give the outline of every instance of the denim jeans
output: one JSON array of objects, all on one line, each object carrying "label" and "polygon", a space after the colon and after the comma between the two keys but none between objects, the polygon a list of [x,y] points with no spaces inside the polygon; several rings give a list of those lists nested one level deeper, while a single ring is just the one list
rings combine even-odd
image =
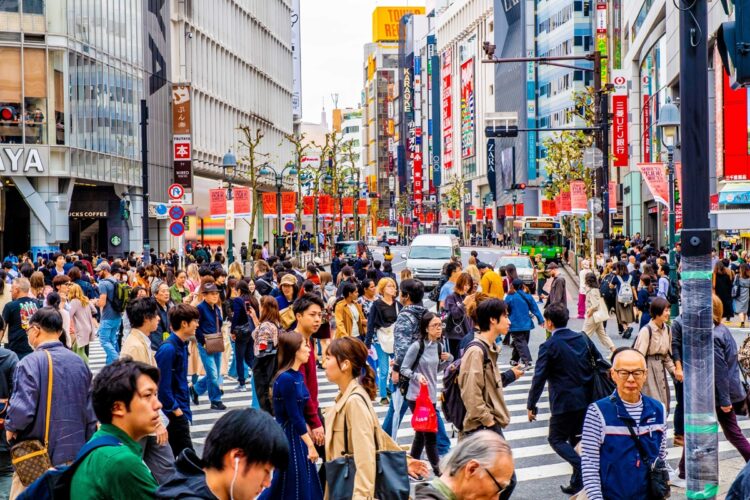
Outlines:
[{"label": "denim jeans", "polygon": [[203,365],[206,375],[199,380],[193,387],[199,396],[207,392],[209,399],[212,403],[221,401],[220,382],[219,374],[221,369],[221,361],[222,353],[208,354],[203,346],[199,344],[198,347],[199,355]]},{"label": "denim jeans", "polygon": [[237,355],[236,342],[230,339],[230,343],[232,347],[232,358],[229,363],[228,376],[232,378],[237,379],[237,372],[236,365]]},{"label": "denim jeans", "polygon": [[383,351],[379,343],[372,343],[377,353],[378,361],[377,359],[378,367],[378,385],[381,399],[387,397],[387,390],[390,360],[393,358],[393,354],[388,354]]},{"label": "denim jeans", "polygon": [[101,320],[99,331],[100,343],[106,355],[106,364],[109,365],[119,358],[119,351],[117,341],[118,334],[122,320],[121,318],[115,318],[117,319]]},{"label": "denim jeans", "polygon": [[[437,413],[438,425],[437,442],[438,452],[440,456],[446,455],[450,450],[450,439],[447,434],[440,411],[437,407]],[[395,412],[393,404],[393,397],[391,399],[386,416],[381,428],[396,441],[396,433],[393,433],[394,417]],[[402,421],[408,408],[408,404],[405,398],[400,408],[400,413],[397,419],[396,426],[398,429]],[[393,391],[399,390],[395,385]]]}]

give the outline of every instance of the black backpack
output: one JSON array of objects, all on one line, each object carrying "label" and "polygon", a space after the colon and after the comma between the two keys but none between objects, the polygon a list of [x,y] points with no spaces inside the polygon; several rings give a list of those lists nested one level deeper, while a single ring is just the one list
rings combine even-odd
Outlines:
[{"label": "black backpack", "polygon": [[602,280],[600,287],[600,293],[603,299],[609,304],[614,304],[616,299],[616,288],[610,288],[615,275],[611,273]]},{"label": "black backpack", "polygon": [[438,283],[430,292],[428,296],[429,299],[437,304],[439,300],[440,292],[443,286],[448,280],[446,276],[442,275]]},{"label": "black backpack", "polygon": [[666,298],[671,305],[679,304],[680,298],[679,286],[676,280],[670,280],[669,286]]},{"label": "black backpack", "polygon": [[[458,380],[462,359],[461,357],[448,366],[444,372],[443,382],[442,401],[441,406],[446,420],[454,425],[457,430],[462,431],[464,421],[466,414],[466,408],[462,399],[460,386]],[[484,356],[483,363],[483,367],[490,363],[489,352],[488,348],[480,341],[475,340],[469,343],[464,350],[464,354],[473,345],[477,345],[482,351]]]}]

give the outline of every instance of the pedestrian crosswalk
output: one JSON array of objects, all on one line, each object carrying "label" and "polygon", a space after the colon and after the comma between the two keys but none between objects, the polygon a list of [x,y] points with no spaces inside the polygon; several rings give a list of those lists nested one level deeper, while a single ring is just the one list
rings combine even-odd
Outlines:
[{"label": "pedestrian crosswalk", "polygon": [[[504,389],[505,397],[511,416],[511,422],[505,430],[505,436],[512,448],[515,462],[517,478],[520,483],[559,477],[562,485],[571,473],[571,467],[558,456],[547,443],[549,412],[549,405],[546,390],[538,404],[539,411],[536,422],[528,422],[526,406],[526,401],[531,384],[532,373],[530,371],[519,380]],[[215,422],[225,412],[211,409],[207,399],[204,395],[201,399],[201,404],[192,407],[193,417],[191,433],[195,447],[201,449],[208,433]],[[251,392],[235,392],[230,389],[235,385],[231,379],[225,379],[223,401],[229,409],[249,408],[251,404]],[[319,400],[322,410],[332,405],[339,388],[327,381],[323,371],[318,370]],[[414,435],[410,420],[412,415],[408,411],[397,433],[397,443],[406,446],[411,445]],[[94,374],[104,365],[105,356],[97,341],[91,344],[90,364]],[[668,455],[670,459],[679,460],[682,448],[671,446],[673,430],[669,430],[670,439]],[[375,411],[382,423],[389,407],[380,405],[377,401],[373,403]],[[730,452],[735,453],[733,447],[720,435],[720,453]],[[450,424],[446,424],[452,446],[456,441],[457,433],[453,433]],[[744,418],[738,423],[743,430],[750,429],[750,420]],[[508,352],[501,353],[501,362],[507,362]],[[674,418],[670,414],[669,423]]]}]

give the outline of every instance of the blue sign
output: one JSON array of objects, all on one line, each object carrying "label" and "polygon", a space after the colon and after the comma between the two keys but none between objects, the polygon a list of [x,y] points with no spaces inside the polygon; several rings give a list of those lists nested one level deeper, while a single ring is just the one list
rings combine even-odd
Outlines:
[{"label": "blue sign", "polygon": [[284,226],[284,230],[287,232],[291,232],[290,233],[294,231],[294,223],[292,222],[286,222]]},{"label": "blue sign", "polygon": [[185,230],[184,224],[180,221],[175,221],[170,224],[169,229],[170,234],[176,237],[180,237],[184,234]]},{"label": "blue sign", "polygon": [[185,215],[185,211],[182,206],[178,205],[173,205],[169,210],[169,217],[174,220],[178,220],[182,219]]},{"label": "blue sign", "polygon": [[155,211],[158,216],[163,216],[167,214],[168,210],[168,208],[166,204],[159,204],[155,206]]}]

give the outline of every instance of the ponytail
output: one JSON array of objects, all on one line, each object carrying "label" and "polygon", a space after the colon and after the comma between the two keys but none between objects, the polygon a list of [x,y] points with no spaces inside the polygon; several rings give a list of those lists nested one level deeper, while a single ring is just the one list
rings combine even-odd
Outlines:
[{"label": "ponytail", "polygon": [[368,350],[364,343],[359,339],[351,337],[344,337],[333,340],[328,347],[327,354],[335,358],[340,367],[344,361],[349,361],[352,366],[352,375],[365,390],[373,401],[377,392],[375,380],[375,372],[367,363]]},{"label": "ponytail", "polygon": [[368,394],[372,401],[375,399],[377,393],[377,389],[375,377],[375,372],[369,364],[366,364],[364,368],[362,369],[361,374],[358,379],[359,384],[363,387]]}]

